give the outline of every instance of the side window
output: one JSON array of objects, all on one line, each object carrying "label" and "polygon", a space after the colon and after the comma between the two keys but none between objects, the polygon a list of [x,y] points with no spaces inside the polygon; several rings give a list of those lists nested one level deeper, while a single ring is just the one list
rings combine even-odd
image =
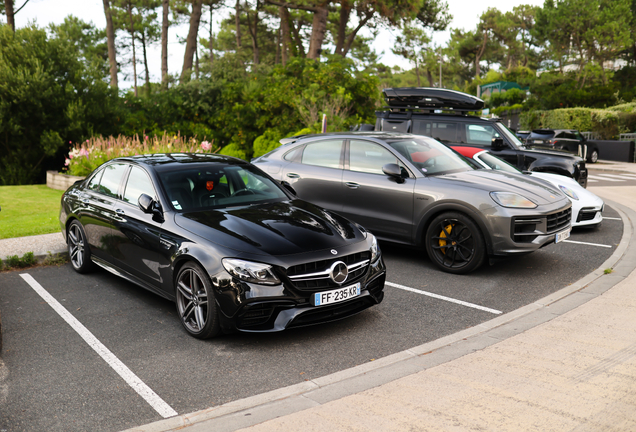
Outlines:
[{"label": "side window", "polygon": [[474,144],[482,146],[490,146],[493,138],[499,138],[500,134],[493,128],[495,127],[485,124],[480,125],[467,123],[463,126],[465,126],[466,139],[466,143],[470,144]]},{"label": "side window", "polygon": [[292,150],[285,154],[283,158],[288,161],[294,161],[298,156],[303,147],[301,146],[300,146],[295,149]]},{"label": "side window", "polygon": [[98,192],[99,190],[99,185],[101,178],[103,174],[103,170],[101,170],[95,174],[90,181],[88,185],[88,188],[93,191]]},{"label": "side window", "polygon": [[341,158],[342,144],[343,144],[342,140],[327,140],[309,144],[305,148],[300,162],[304,164],[332,168],[341,168],[340,160]]},{"label": "side window", "polygon": [[155,199],[156,194],[152,183],[146,172],[142,169],[136,166],[133,166],[128,177],[123,200],[137,206],[138,199],[141,194],[146,194]]},{"label": "side window", "polygon": [[388,163],[398,163],[397,159],[391,152],[379,145],[371,142],[359,140],[350,140],[349,169],[353,171],[383,175],[382,166]]},{"label": "side window", "polygon": [[415,134],[428,136],[442,142],[452,142],[450,143],[462,142],[458,137],[458,125],[454,122],[445,122],[423,121],[416,121],[414,125],[414,132]]},{"label": "side window", "polygon": [[101,179],[99,188],[99,192],[111,197],[117,198],[118,194],[119,187],[121,183],[122,178],[128,167],[128,164],[113,164],[104,168],[104,172]]}]

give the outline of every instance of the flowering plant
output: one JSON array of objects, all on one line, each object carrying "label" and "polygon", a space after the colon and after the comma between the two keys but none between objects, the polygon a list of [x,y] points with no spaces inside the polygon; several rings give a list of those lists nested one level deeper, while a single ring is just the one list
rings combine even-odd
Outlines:
[{"label": "flowering plant", "polygon": [[93,137],[81,143],[75,143],[69,142],[72,146],[65,161],[63,171],[67,174],[79,176],[86,176],[100,165],[109,160],[117,157],[159,153],[217,153],[219,148],[213,149],[212,142],[206,141],[199,142],[196,137],[186,138],[179,135],[165,134],[160,137],[156,136],[150,137],[146,135],[141,138],[137,135],[133,137],[120,136],[114,137]]}]

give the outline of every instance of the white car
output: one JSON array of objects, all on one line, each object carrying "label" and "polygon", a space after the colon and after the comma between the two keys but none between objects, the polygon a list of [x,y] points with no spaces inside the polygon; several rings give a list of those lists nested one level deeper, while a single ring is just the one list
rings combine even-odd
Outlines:
[{"label": "white car", "polygon": [[[564,176],[555,174],[539,172],[528,172],[532,177],[544,180],[559,188],[572,201],[572,227],[594,227],[600,225],[603,219],[602,213],[604,205],[603,200],[578,184],[574,179]],[[453,149],[476,164],[479,168],[500,170],[517,173],[522,172],[507,162],[495,156],[480,148],[457,146],[452,146]]]}]

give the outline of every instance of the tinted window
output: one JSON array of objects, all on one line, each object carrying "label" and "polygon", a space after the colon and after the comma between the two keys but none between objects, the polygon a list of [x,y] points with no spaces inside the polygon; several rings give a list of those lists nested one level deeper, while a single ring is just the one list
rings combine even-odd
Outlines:
[{"label": "tinted window", "polygon": [[460,142],[457,137],[458,125],[454,122],[442,122],[422,121],[418,121],[415,123],[414,132],[415,134],[428,136],[443,142]]},{"label": "tinted window", "polygon": [[136,205],[141,194],[145,194],[153,198],[157,198],[151,180],[143,169],[133,166],[130,172],[124,194],[124,201],[131,203]]},{"label": "tinted window", "polygon": [[301,161],[304,164],[333,168],[341,168],[340,162],[342,147],[342,140],[327,140],[309,144],[304,149]]},{"label": "tinted window", "polygon": [[104,194],[112,197],[116,198],[118,193],[119,187],[121,183],[122,178],[125,172],[129,165],[123,164],[112,164],[104,168],[104,172],[101,179],[100,184],[99,191]]},{"label": "tinted window", "polygon": [[177,210],[198,210],[206,208],[222,208],[282,200],[288,198],[276,183],[266,177],[259,171],[250,166],[231,166],[216,164],[207,164],[185,169],[185,168],[161,173],[160,180],[173,207]]},{"label": "tinted window", "polygon": [[470,144],[474,144],[482,146],[490,146],[493,138],[498,138],[501,136],[498,132],[493,126],[486,124],[473,124],[467,123],[463,125],[465,129],[466,143]]},{"label": "tinted window", "polygon": [[516,168],[505,161],[501,159],[487,153],[483,153],[478,156],[478,158],[492,169],[495,170],[499,170],[514,173],[520,173],[521,171]]},{"label": "tinted window", "polygon": [[103,170],[101,170],[95,174],[90,181],[88,187],[90,189],[97,192],[99,191],[99,185],[103,172]]},{"label": "tinted window", "polygon": [[390,152],[381,146],[372,142],[357,140],[352,140],[350,143],[349,168],[352,171],[363,172],[377,174],[383,174],[382,167],[388,163],[398,163],[397,158]]}]

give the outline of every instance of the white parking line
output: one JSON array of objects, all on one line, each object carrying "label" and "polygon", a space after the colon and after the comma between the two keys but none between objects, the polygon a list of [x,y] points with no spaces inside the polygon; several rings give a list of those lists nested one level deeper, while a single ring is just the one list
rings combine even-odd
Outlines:
[{"label": "white parking line", "polygon": [[615,174],[597,173],[598,176],[608,177],[613,178],[615,178],[623,180],[636,180],[636,176],[631,174],[620,174],[622,175]]},{"label": "white parking line", "polygon": [[589,176],[587,182],[590,183],[598,182],[598,180],[595,180],[589,179]]},{"label": "white parking line", "polygon": [[408,287],[398,284],[389,282],[385,282],[385,285],[387,285],[404,290],[416,293],[427,296],[446,301],[465,306],[477,309],[491,313],[496,314],[501,314],[502,312],[497,310],[466,302],[432,293]]},{"label": "white parking line", "polygon": [[615,182],[623,182],[627,180],[623,179],[616,179],[603,177],[596,175],[588,175],[588,179],[598,180],[602,181]]},{"label": "white parking line", "polygon": [[622,219],[620,218],[606,217],[604,215],[603,220],[612,220],[621,221]]},{"label": "white parking line", "polygon": [[164,401],[126,366],[111,352],[85,327],[56,300],[29,274],[19,274],[70,326],[93,348],[123,379],[163,417],[166,418],[178,415],[179,414]]},{"label": "white parking line", "polygon": [[600,247],[611,248],[614,247],[610,245],[598,244],[585,242],[581,242],[569,240],[563,240],[563,242],[569,243],[587,245]]}]

